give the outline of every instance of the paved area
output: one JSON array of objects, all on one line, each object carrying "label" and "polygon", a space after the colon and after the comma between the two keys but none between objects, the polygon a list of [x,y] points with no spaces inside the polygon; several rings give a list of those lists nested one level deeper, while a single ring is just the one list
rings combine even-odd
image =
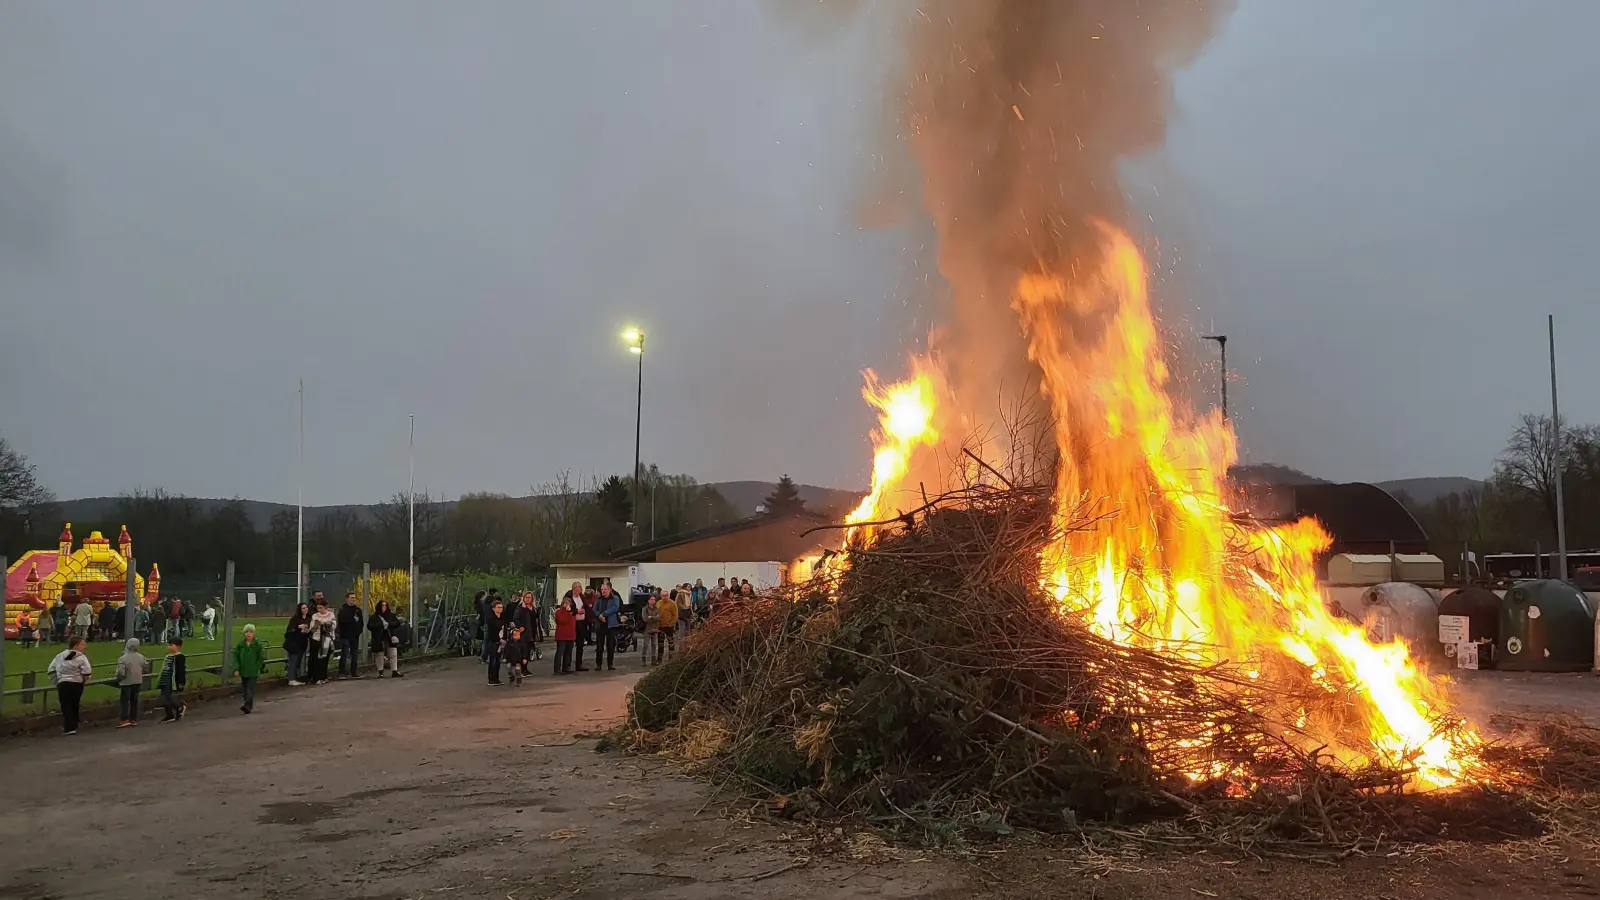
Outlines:
[{"label": "paved area", "polygon": [[[1355,856],[1338,866],[1285,859],[1230,858],[1213,854],[1086,856],[1066,845],[1009,841],[965,855],[899,858],[817,852],[815,837],[749,819],[669,764],[596,754],[592,734],[616,721],[637,671],[534,679],[520,687],[485,688],[480,668],[471,660],[431,666],[399,681],[372,679],[265,695],[255,715],[244,717],[229,703],[201,708],[179,725],[88,729],[72,739],[50,734],[0,741],[0,766],[7,788],[0,815],[0,900],[79,898],[397,898],[778,898],[1188,898],[1536,898],[1600,895],[1600,871],[1590,850],[1566,842],[1488,847],[1449,846],[1389,857]],[[1483,676],[1465,679],[1464,691],[1487,705],[1593,706],[1600,681],[1588,676]]]}]

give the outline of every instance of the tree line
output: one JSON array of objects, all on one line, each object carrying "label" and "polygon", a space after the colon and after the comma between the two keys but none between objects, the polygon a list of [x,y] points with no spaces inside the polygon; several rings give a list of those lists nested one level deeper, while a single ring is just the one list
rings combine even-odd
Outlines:
[{"label": "tree line", "polygon": [[[662,538],[739,519],[744,515],[714,488],[686,475],[665,474],[653,464],[642,470],[636,504],[632,479],[616,475],[580,487],[565,473],[519,497],[493,493],[469,493],[450,503],[420,492],[415,499],[415,545],[418,567],[425,572],[541,570],[558,561],[606,558],[630,544],[636,506],[641,539]],[[159,562],[165,576],[216,577],[228,559],[242,575],[292,574],[295,568],[298,522],[294,508],[278,508],[264,527],[258,527],[245,500],[203,501],[158,489],[130,491],[117,498],[99,521],[74,521],[74,535],[80,541],[96,529],[114,542],[122,524],[130,528],[137,558]],[[411,536],[407,496],[400,492],[381,504],[305,511],[304,562],[313,571],[356,571],[364,562],[383,569],[406,567]],[[63,520],[58,506],[25,459],[0,437],[0,552],[13,559],[28,550],[54,546]],[[767,501],[768,510],[783,511],[804,505],[787,474]]]},{"label": "tree line", "polygon": [[1559,468],[1557,462],[1555,435],[1549,416],[1523,415],[1497,458],[1492,476],[1479,487],[1449,493],[1425,502],[1403,495],[1398,498],[1407,505],[1430,538],[1431,550],[1453,568],[1465,545],[1476,553],[1554,551],[1557,543],[1556,483],[1559,477],[1563,496],[1569,549],[1600,549],[1600,425],[1576,425],[1562,421]]}]

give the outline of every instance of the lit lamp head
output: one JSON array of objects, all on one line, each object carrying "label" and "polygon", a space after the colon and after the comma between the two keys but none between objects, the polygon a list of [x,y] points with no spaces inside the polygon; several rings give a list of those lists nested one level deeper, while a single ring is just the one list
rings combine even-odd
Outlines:
[{"label": "lit lamp head", "polygon": [[622,338],[628,346],[629,352],[636,354],[643,354],[644,341],[645,335],[640,329],[631,327],[622,332]]}]

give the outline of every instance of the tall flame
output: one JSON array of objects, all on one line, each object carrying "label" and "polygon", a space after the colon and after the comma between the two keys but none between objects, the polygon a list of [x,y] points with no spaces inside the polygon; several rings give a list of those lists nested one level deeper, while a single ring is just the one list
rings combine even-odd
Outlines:
[{"label": "tall flame", "polygon": [[[1270,684],[1271,674],[1293,666],[1332,693],[1347,692],[1352,699],[1324,722],[1305,712],[1285,727],[1347,763],[1410,761],[1421,784],[1441,787],[1458,781],[1464,771],[1458,747],[1436,733],[1434,721],[1446,706],[1442,694],[1413,664],[1402,644],[1373,645],[1361,628],[1332,616],[1315,580],[1315,556],[1330,544],[1325,531],[1311,519],[1273,528],[1251,523],[1230,506],[1226,474],[1235,457],[1234,435],[1218,414],[1198,417],[1175,402],[1169,390],[1169,372],[1148,298],[1144,259],[1128,235],[1101,221],[1098,263],[1078,267],[1072,278],[1037,272],[1022,275],[1012,297],[1032,361],[1038,366],[1052,415],[1057,456],[1054,496],[1061,537],[1041,554],[1041,582],[1060,601],[1064,615],[1084,616],[1095,630],[1112,640],[1183,656],[1204,664],[1233,662]],[[885,387],[869,371],[864,396],[879,412],[872,490],[847,520],[859,524],[893,515],[885,499],[901,486],[919,449],[938,447],[937,398],[944,381],[935,362],[917,358],[913,378]],[[870,541],[873,530],[860,525],[848,539]],[[1071,327],[1087,321],[1101,323],[1090,336]]]}]

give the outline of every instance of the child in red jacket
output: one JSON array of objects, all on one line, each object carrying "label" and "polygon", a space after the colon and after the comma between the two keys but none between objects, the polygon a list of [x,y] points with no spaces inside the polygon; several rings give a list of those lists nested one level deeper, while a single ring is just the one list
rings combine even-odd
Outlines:
[{"label": "child in red jacket", "polygon": [[572,673],[577,617],[571,598],[563,598],[559,606],[554,613],[554,636],[556,643],[554,674],[559,675]]}]

